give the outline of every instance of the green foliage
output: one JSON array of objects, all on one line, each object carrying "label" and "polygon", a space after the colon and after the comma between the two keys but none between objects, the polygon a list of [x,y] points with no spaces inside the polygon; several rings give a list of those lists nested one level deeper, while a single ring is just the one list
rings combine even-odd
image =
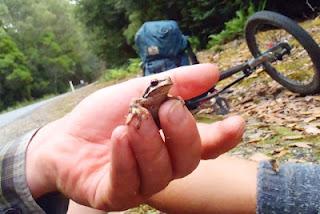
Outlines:
[{"label": "green foliage", "polygon": [[208,46],[209,48],[213,47],[217,48],[217,46],[232,40],[238,37],[243,35],[244,29],[247,19],[257,11],[262,10],[266,7],[267,0],[265,0],[261,2],[260,1],[258,6],[257,7],[254,5],[252,1],[250,1],[249,6],[246,8],[242,6],[237,12],[236,10],[236,17],[225,23],[225,29],[220,32],[220,33],[212,35],[209,36],[210,41],[209,39]]},{"label": "green foliage", "polygon": [[[91,35],[92,46],[94,47],[95,53],[99,55],[106,63],[108,65],[112,67],[121,65],[127,61],[129,57],[130,58],[135,55],[134,49],[126,42],[127,40],[124,35],[124,32],[129,24],[125,9],[121,6],[121,1],[109,0],[105,1],[99,0],[80,0],[77,4],[77,15],[80,20],[84,23]],[[129,29],[126,34],[131,34]],[[130,41],[129,37],[127,41]]]},{"label": "green foliage", "polygon": [[127,69],[129,73],[136,73],[140,71],[141,69],[140,64],[141,66],[141,60],[138,58],[131,58],[130,60],[129,58],[129,62],[127,68]]},{"label": "green foliage", "polygon": [[194,36],[190,37],[189,36],[188,40],[190,44],[194,51],[196,51],[200,49],[200,41],[198,37]]},{"label": "green foliage", "polygon": [[[24,99],[40,98],[46,94],[52,94],[65,92],[68,88],[68,81],[79,82],[80,79],[90,82],[98,76],[98,71],[102,64],[92,51],[88,43],[89,37],[84,31],[83,27],[74,16],[74,4],[70,4],[70,0],[49,0],[45,1],[31,0],[0,0],[0,11],[1,29],[0,48],[1,52],[0,63],[0,74],[6,73],[0,77],[0,81],[5,81],[7,85],[1,82],[0,88],[6,87],[6,93],[2,94],[0,107],[4,108]],[[9,91],[14,91],[16,95],[11,95]]]},{"label": "green foliage", "polygon": [[215,33],[220,32],[223,28],[224,23],[234,16],[235,11],[242,5],[246,5],[246,1],[235,0],[225,1],[209,1],[202,0],[198,1],[185,1],[180,3],[181,11],[181,20],[179,23],[183,31],[184,32],[189,35],[198,37],[202,48],[207,44],[208,40],[208,36]]},{"label": "green foliage", "polygon": [[133,46],[134,44],[134,38],[136,33],[142,24],[143,24],[141,20],[141,12],[139,11],[135,11],[130,14],[128,18],[130,23],[127,28],[128,29],[124,30],[123,34],[125,37],[127,41],[127,43]]},{"label": "green foliage", "polygon": [[[190,40],[200,48],[210,47],[233,39],[242,34],[245,22],[250,15],[256,11],[264,9],[271,9],[279,12],[290,11],[294,14],[300,12],[300,16],[307,13],[310,9],[305,1],[293,0],[294,4],[300,7],[292,7],[287,1],[281,0],[231,0],[227,1],[215,0],[200,0],[196,1],[190,0],[163,1],[155,0],[77,0],[77,12],[78,16],[92,34],[92,42],[97,54],[103,58],[109,67],[117,67],[126,62],[128,58],[136,57],[133,47],[135,33],[144,22],[155,20],[168,19],[177,21],[183,33],[192,38],[196,38],[199,40]],[[320,5],[319,1],[312,1],[312,5]]]},{"label": "green foliage", "polygon": [[31,95],[30,89],[31,89],[30,85],[33,80],[30,70],[26,66],[26,59],[22,52],[18,48],[16,44],[5,32],[1,27],[0,29],[0,85],[0,111],[7,107],[7,106],[15,104],[15,103],[23,100],[30,99]]},{"label": "green foliage", "polygon": [[138,74],[140,71],[141,73],[140,63],[141,63],[140,59],[136,58],[132,58],[131,60],[130,58],[128,64],[120,67],[119,68],[107,69],[102,77],[102,79],[103,81],[120,80],[128,78]]},{"label": "green foliage", "polygon": [[210,1],[202,0],[196,1],[186,0],[171,1],[149,0],[77,0],[77,13],[79,18],[85,25],[92,36],[92,43],[97,54],[103,58],[109,67],[118,67],[129,59],[136,56],[133,46],[135,34],[141,25],[146,21],[165,19],[177,20],[183,32],[192,38],[198,38],[192,40],[199,48],[203,48],[207,43],[209,35],[219,32],[222,29],[225,22],[234,16],[235,11],[242,5],[247,5],[246,1],[237,0],[223,1],[216,0]]}]

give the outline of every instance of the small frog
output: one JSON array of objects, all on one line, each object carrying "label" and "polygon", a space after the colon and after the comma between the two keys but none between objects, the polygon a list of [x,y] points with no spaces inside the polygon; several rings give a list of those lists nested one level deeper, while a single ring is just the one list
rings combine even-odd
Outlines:
[{"label": "small frog", "polygon": [[149,111],[158,127],[160,128],[160,123],[158,115],[158,112],[161,105],[164,102],[169,98],[168,93],[171,88],[173,84],[173,83],[170,77],[167,77],[167,78],[159,80],[158,79],[152,80],[150,84],[144,93],[142,97],[142,98],[135,99],[131,102],[130,106],[129,113],[126,120],[126,124],[129,124],[136,115],[138,118],[138,124],[136,124],[136,128],[139,129],[141,120],[145,118],[147,114],[148,110]]}]

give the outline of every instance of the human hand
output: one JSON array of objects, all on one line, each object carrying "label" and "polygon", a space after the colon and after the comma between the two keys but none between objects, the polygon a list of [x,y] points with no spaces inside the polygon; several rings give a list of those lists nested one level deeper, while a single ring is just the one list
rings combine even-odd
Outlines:
[{"label": "human hand", "polygon": [[241,137],[244,129],[244,121],[237,116],[215,124],[197,125],[192,115],[179,101],[173,100],[166,101],[160,108],[159,116],[163,134],[163,138],[151,116],[142,121],[140,129],[124,124],[131,99],[140,96],[153,78],[159,78],[170,75],[174,85],[169,94],[188,99],[202,93],[211,87],[219,78],[217,69],[214,65],[205,64],[194,66],[182,67],[154,76],[135,79],[100,90],[85,99],[69,114],[59,120],[55,121],[40,129],[31,142],[27,152],[27,181],[33,195],[36,198],[48,192],[59,191],[78,203],[102,210],[123,210],[143,202],[152,195],[163,189],[174,179],[186,176],[196,168],[201,158],[209,158],[218,156],[236,145]]}]

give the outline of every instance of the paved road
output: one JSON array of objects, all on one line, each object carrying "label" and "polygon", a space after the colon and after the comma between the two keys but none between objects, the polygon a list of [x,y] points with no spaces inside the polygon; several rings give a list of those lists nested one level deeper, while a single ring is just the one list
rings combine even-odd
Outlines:
[{"label": "paved road", "polygon": [[37,103],[32,104],[6,113],[0,114],[0,127],[7,125],[12,122],[19,118],[23,117],[29,114],[33,111],[42,106],[52,101],[53,100],[59,98],[57,97],[65,96],[65,94],[58,96],[47,100],[41,101]]}]

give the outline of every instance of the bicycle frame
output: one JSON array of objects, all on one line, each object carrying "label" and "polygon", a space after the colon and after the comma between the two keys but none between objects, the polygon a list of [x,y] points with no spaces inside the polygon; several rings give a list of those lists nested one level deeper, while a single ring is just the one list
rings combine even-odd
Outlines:
[{"label": "bicycle frame", "polygon": [[189,100],[185,101],[186,105],[189,109],[193,109],[200,104],[206,101],[218,96],[223,93],[229,88],[254,73],[257,68],[261,66],[265,63],[270,63],[274,62],[278,60],[282,60],[284,55],[289,55],[291,51],[291,48],[289,44],[285,42],[280,43],[261,54],[259,57],[251,59],[242,64],[233,67],[229,69],[222,72],[221,73],[219,80],[220,81],[230,77],[237,73],[242,71],[243,75],[224,87],[224,88],[220,90],[216,90],[214,86],[204,93],[199,96]]}]

